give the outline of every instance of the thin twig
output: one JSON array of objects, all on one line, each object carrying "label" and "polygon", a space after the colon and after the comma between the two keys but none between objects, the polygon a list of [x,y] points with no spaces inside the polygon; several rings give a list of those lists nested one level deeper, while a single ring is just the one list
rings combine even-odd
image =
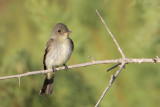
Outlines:
[{"label": "thin twig", "polygon": [[103,98],[106,93],[112,85],[114,81],[122,69],[125,65],[125,63],[122,63],[120,66],[120,67],[116,73],[115,75],[111,75],[111,78],[109,84],[106,88],[98,101],[95,106],[96,107],[98,107],[99,104]]},{"label": "thin twig", "polygon": [[118,43],[112,33],[108,27],[100,14],[96,8],[96,12],[100,18],[105,27],[109,33],[116,45],[119,51],[122,56],[122,58],[126,58],[125,54],[124,54],[122,49],[120,47]]}]

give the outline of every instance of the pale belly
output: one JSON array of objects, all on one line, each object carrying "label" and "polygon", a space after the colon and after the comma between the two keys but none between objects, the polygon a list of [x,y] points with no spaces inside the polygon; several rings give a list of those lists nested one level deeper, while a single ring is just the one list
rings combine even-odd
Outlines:
[{"label": "pale belly", "polygon": [[71,46],[70,48],[70,44],[62,44],[60,45],[52,46],[46,57],[46,58],[45,62],[48,69],[51,69],[52,67],[53,65],[53,67],[60,66],[66,63],[69,58],[70,58],[72,51]]}]

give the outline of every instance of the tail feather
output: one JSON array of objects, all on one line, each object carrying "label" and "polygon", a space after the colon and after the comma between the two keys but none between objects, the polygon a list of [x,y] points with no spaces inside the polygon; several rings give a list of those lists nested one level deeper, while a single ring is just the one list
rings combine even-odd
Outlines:
[{"label": "tail feather", "polygon": [[47,94],[52,94],[53,87],[54,77],[50,79],[47,79],[47,76],[44,81],[44,83],[42,89],[40,91],[39,95],[42,95],[46,93]]}]

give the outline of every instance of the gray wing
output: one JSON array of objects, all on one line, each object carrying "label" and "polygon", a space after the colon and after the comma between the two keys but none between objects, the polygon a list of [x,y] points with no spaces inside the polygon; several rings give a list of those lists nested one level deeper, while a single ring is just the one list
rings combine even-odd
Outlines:
[{"label": "gray wing", "polygon": [[54,39],[50,39],[47,43],[47,45],[45,46],[47,46],[45,50],[44,57],[43,58],[44,70],[47,70],[47,67],[45,62],[46,58],[47,55],[50,49],[51,44],[52,46],[53,40]]},{"label": "gray wing", "polygon": [[70,38],[71,44],[71,48],[73,52],[74,49],[74,44],[72,40]]}]

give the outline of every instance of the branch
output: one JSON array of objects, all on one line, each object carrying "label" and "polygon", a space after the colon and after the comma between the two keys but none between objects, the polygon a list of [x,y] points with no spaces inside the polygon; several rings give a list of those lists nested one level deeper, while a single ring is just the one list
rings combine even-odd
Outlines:
[{"label": "branch", "polygon": [[[122,69],[124,66],[125,68],[125,65],[132,62],[133,61],[135,61],[136,63],[137,59],[130,59],[126,57],[123,51],[120,47],[118,43],[108,27],[103,19],[97,9],[96,8],[96,12],[100,18],[102,22],[112,38],[118,49],[122,57],[122,62],[118,64],[107,70],[108,71],[118,66],[119,64],[120,66],[118,70],[115,75],[112,75],[111,78],[110,82],[106,89],[104,91],[100,98],[95,106],[96,107],[98,107],[99,104],[102,100],[104,96],[111,86],[118,75]],[[157,63],[158,60],[156,60],[159,59],[157,56],[156,58],[158,59],[151,59],[154,63]],[[145,60],[143,58],[138,60],[139,64],[143,62]]]},{"label": "branch", "polygon": [[114,37],[110,30],[101,16],[97,9],[96,8],[96,12],[100,18],[104,25],[107,30],[115,43],[117,47],[123,58],[125,58],[126,57],[124,53],[123,52],[123,51],[120,47],[118,43]]},{"label": "branch", "polygon": [[125,63],[121,64],[119,69],[118,70],[115,75],[111,75],[111,78],[109,84],[106,88],[104,92],[103,93],[95,106],[96,107],[98,107],[99,103],[100,103],[104,96],[111,86],[118,75],[122,69],[125,65]]},{"label": "branch", "polygon": [[[103,64],[116,63],[120,63],[124,62],[124,60],[125,59],[116,59],[114,60],[106,60],[96,61],[88,62],[80,64],[72,65],[68,66],[68,69],[74,68],[83,67],[94,65]],[[9,76],[0,77],[0,80],[7,79],[15,78],[19,78],[31,75],[40,74],[49,73],[47,72],[52,72],[52,70],[41,70],[37,71],[33,71],[17,75],[13,75]],[[126,58],[125,60],[127,63],[140,63],[138,64],[143,63],[160,63],[160,58],[147,59],[147,58],[138,59],[130,58]],[[63,70],[65,69],[65,67],[60,67],[55,69],[58,70],[56,71]]]},{"label": "branch", "polygon": [[103,93],[95,106],[96,107],[97,107],[102,100],[104,96],[111,86],[118,75],[122,69],[125,65],[125,64],[129,62],[125,59],[127,59],[124,53],[123,52],[123,51],[120,47],[118,43],[113,35],[110,30],[101,16],[97,9],[96,8],[96,12],[100,18],[105,27],[109,33],[112,38],[120,53],[122,57],[122,63],[120,63],[115,66],[109,69],[110,70],[116,67],[117,67],[117,65],[120,65],[120,68],[119,69],[114,76],[112,74],[111,79],[109,84]]}]

